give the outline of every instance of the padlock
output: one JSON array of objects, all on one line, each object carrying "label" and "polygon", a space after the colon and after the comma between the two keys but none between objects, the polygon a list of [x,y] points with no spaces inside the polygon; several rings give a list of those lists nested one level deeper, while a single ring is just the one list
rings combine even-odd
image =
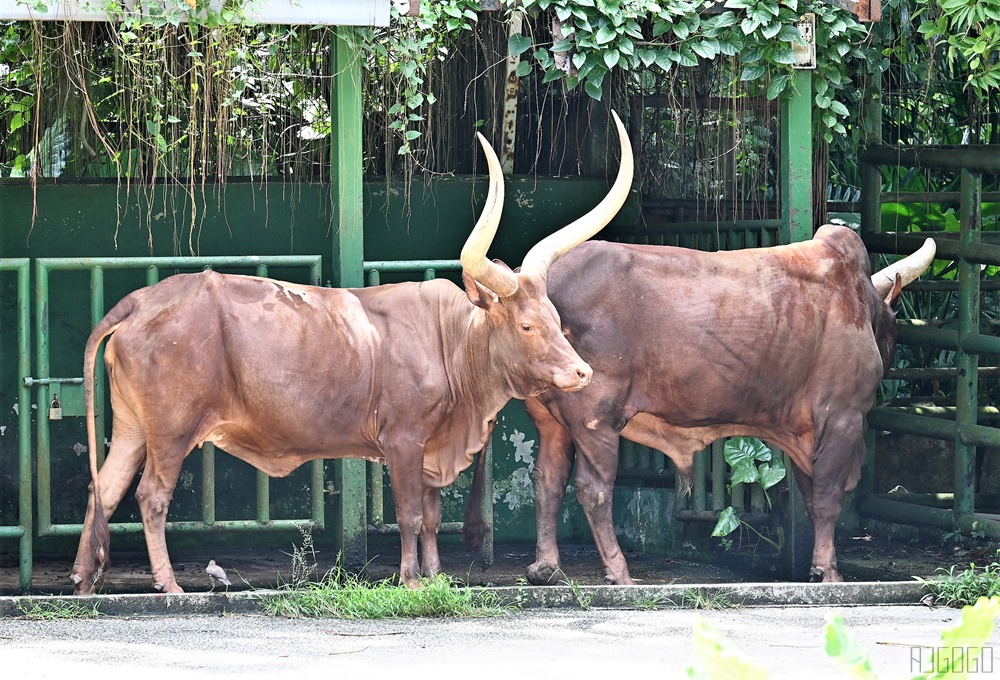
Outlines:
[{"label": "padlock", "polygon": [[61,404],[59,400],[58,395],[54,395],[50,405],[49,414],[49,420],[62,420],[62,411]]}]

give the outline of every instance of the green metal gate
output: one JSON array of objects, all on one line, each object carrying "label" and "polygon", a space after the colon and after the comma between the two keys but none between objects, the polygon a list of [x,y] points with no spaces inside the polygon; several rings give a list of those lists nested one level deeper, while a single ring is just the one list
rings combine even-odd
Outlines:
[{"label": "green metal gate", "polygon": [[18,436],[18,523],[14,525],[0,526],[0,538],[18,538],[20,543],[19,558],[20,589],[25,592],[30,588],[31,582],[33,539],[32,495],[33,491],[32,474],[31,406],[28,386],[20,379],[30,374],[30,279],[29,260],[25,258],[0,258],[0,272],[16,272],[17,282],[16,324],[17,328],[17,374],[19,381],[17,392]]},{"label": "green metal gate", "polygon": [[[960,203],[960,231],[958,240],[936,237],[938,258],[955,260],[958,264],[959,330],[936,329],[922,323],[900,324],[899,343],[956,351],[958,365],[950,369],[931,369],[958,378],[954,421],[917,413],[915,409],[874,408],[869,417],[870,426],[886,430],[950,441],[955,443],[953,507],[949,510],[899,501],[899,494],[890,498],[873,494],[869,477],[861,507],[865,515],[894,522],[929,526],[971,534],[977,531],[992,539],[1000,539],[1000,521],[976,515],[975,468],[977,446],[1000,447],[1000,429],[979,424],[979,362],[982,355],[1000,356],[1000,338],[979,332],[981,265],[1000,266],[1000,244],[982,242],[982,174],[1000,175],[1000,146],[902,147],[877,144],[862,155],[862,169],[867,185],[863,187],[862,234],[871,253],[909,253],[916,250],[928,234],[881,233],[881,166],[961,171],[960,192],[956,195],[912,196],[913,202],[933,202],[958,199]],[[893,201],[910,200],[894,192]]]}]

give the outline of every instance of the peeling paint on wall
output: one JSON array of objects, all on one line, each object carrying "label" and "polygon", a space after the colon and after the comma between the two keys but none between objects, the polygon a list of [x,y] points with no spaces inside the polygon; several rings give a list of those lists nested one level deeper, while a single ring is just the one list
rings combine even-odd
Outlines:
[{"label": "peeling paint on wall", "polygon": [[525,433],[513,428],[509,438],[505,432],[501,438],[513,446],[514,457],[514,463],[525,463],[524,467],[516,467],[508,478],[494,481],[494,498],[499,498],[512,512],[534,504],[534,491],[531,473],[534,467],[535,457],[534,450],[535,440],[525,440]]},{"label": "peeling paint on wall", "polygon": [[662,515],[660,504],[660,495],[640,487],[636,489],[634,494],[626,506],[625,515],[620,531],[628,538],[638,543],[640,547],[645,548],[647,541],[653,538],[650,533],[660,531],[659,519]]}]

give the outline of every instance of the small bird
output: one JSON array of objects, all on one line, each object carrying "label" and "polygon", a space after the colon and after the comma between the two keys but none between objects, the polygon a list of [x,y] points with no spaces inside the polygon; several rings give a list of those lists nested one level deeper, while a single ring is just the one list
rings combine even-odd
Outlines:
[{"label": "small bird", "polygon": [[205,571],[209,576],[213,592],[216,585],[216,580],[217,580],[226,586],[226,591],[228,594],[228,589],[231,584],[223,568],[217,565],[214,559],[209,561]]}]

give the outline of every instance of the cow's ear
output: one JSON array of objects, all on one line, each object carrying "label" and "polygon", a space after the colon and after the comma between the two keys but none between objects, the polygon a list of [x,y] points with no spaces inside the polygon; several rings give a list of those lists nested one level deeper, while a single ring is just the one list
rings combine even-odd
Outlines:
[{"label": "cow's ear", "polygon": [[484,309],[489,309],[490,306],[498,300],[497,296],[491,291],[480,284],[471,277],[468,273],[463,270],[462,277],[466,292],[469,299],[473,304]]},{"label": "cow's ear", "polygon": [[894,283],[893,285],[884,299],[884,302],[894,311],[896,310],[898,303],[902,287],[902,283],[900,274],[896,272]]}]

